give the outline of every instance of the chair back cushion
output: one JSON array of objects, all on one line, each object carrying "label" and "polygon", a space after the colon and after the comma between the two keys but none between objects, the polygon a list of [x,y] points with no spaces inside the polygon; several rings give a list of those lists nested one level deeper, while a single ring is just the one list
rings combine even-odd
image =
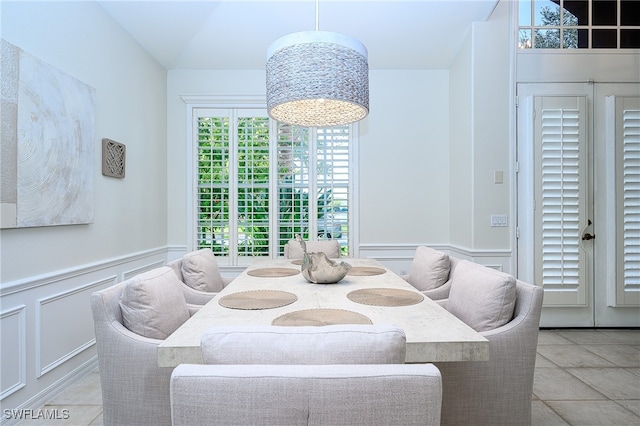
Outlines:
[{"label": "chair back cushion", "polygon": [[289,327],[283,326],[222,326],[209,329],[202,337],[201,346],[204,364],[381,364],[404,363],[406,351],[406,338],[403,330],[394,325],[368,325],[347,324],[343,325]]},{"label": "chair back cushion", "polygon": [[214,253],[208,248],[206,248],[185,254],[182,259],[181,269],[184,283],[197,290],[209,292],[220,292],[223,288],[223,282]]},{"label": "chair back cushion", "polygon": [[450,258],[446,253],[424,246],[419,246],[416,250],[411,266],[410,274],[407,281],[417,289],[423,291],[434,289],[443,285],[447,280],[449,276],[450,266]]},{"label": "chair back cushion", "polygon": [[485,266],[473,263],[462,259],[456,267],[456,271],[452,281],[447,307],[448,310],[476,331],[485,331],[497,328],[507,323],[513,317],[516,295],[516,279],[510,275]]},{"label": "chair back cushion", "polygon": [[182,364],[173,371],[170,385],[172,420],[173,426],[215,425],[365,425],[440,425],[442,379],[438,370],[431,364],[373,365],[232,365],[228,366]]},{"label": "chair back cushion", "polygon": [[[324,240],[322,241],[305,241],[307,252],[310,253],[324,252],[330,259],[335,259],[341,257],[341,250],[339,241],[335,240]],[[284,257],[291,259],[303,259],[304,252],[299,242],[295,240],[291,240],[285,244],[284,251]]]},{"label": "chair back cushion", "polygon": [[187,320],[190,316],[185,299],[176,275],[170,267],[164,266],[141,274],[129,280],[123,289],[120,300],[120,304],[124,326],[133,332],[145,337],[164,340]]}]

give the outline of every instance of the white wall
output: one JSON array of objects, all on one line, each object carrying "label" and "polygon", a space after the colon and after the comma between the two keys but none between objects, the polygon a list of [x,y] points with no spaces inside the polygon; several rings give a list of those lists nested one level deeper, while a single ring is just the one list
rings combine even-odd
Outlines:
[{"label": "white wall", "polygon": [[[469,255],[477,260],[482,257],[494,257],[498,259],[488,261],[489,265],[508,270],[510,266],[511,242],[514,230],[514,222],[511,218],[513,171],[512,147],[515,142],[512,135],[512,109],[513,105],[510,57],[510,2],[500,2],[488,22],[478,22],[473,24],[451,68],[450,91],[450,189],[451,233],[450,244],[455,250]],[[490,227],[491,214],[507,214],[509,227]],[[495,171],[502,172],[504,182],[500,184],[493,183]]]},{"label": "white wall", "polygon": [[[511,57],[509,4],[503,2],[494,12],[489,21],[474,23],[472,27],[473,40],[473,83],[474,87],[473,104],[473,183],[474,187],[473,246],[474,250],[510,250],[515,221],[510,217],[511,193],[514,164],[511,148],[514,144],[512,129],[512,109],[515,104],[510,76],[511,67],[510,62]],[[491,227],[490,216],[494,214],[507,214],[509,227]],[[503,183],[494,183],[494,172],[503,172]]]},{"label": "white wall", "polygon": [[449,242],[449,193],[448,189],[449,171],[449,132],[448,128],[449,114],[448,71],[440,70],[402,71],[390,70],[375,70],[370,72],[370,115],[360,123],[359,168],[360,213],[356,221],[360,227],[360,245],[408,245],[427,244],[436,245]]},{"label": "white wall", "polygon": [[[95,365],[93,326],[89,305],[89,296],[93,291],[111,284],[126,276],[162,263],[166,256],[166,207],[167,203],[166,150],[166,71],[111,19],[96,2],[1,2],[2,38],[28,53],[94,88],[96,92],[96,111],[95,158],[93,162],[95,189],[95,219],[93,224],[6,230],[0,231],[1,249],[0,324],[2,328],[2,408],[35,408],[66,380]],[[126,178],[122,180],[101,176],[101,138],[109,138],[125,144],[127,152]]]},{"label": "white wall", "polygon": [[450,70],[450,137],[449,141],[450,149],[450,156],[448,160],[450,167],[450,206],[450,243],[460,247],[472,248],[473,242],[473,180],[473,127],[472,106],[473,90],[472,57],[472,39],[469,32]]}]

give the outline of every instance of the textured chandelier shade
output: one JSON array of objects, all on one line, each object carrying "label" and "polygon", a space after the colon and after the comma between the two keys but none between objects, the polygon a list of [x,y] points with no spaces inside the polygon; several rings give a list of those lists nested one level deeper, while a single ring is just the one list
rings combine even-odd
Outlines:
[{"label": "textured chandelier shade", "polygon": [[290,34],[275,41],[269,48],[267,54],[266,76],[267,108],[270,117],[284,123],[309,127],[320,127],[340,125],[361,120],[369,113],[368,53],[364,45],[354,38],[337,33],[322,31],[309,31]]}]

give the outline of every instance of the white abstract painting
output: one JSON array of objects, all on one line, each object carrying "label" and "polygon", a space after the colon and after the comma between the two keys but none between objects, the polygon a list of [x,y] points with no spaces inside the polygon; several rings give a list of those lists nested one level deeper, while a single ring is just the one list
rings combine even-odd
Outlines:
[{"label": "white abstract painting", "polygon": [[48,226],[91,223],[94,216],[94,189],[95,89],[6,42],[2,39],[2,131],[2,181],[0,199],[2,203],[2,228]]}]

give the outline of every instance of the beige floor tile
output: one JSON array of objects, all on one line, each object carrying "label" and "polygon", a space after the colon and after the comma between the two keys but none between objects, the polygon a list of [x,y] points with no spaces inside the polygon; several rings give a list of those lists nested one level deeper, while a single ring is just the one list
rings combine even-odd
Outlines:
[{"label": "beige floor tile", "polygon": [[615,367],[616,365],[597,355],[592,352],[585,350],[582,346],[576,345],[545,345],[538,348],[538,353],[550,360],[555,364],[563,368],[570,367]]},{"label": "beige floor tile", "polygon": [[640,400],[616,400],[615,402],[621,405],[638,416],[640,416]]},{"label": "beige floor tile", "polygon": [[607,360],[620,367],[640,367],[640,347],[629,345],[612,344],[608,345],[584,345],[581,347]]},{"label": "beige floor tile", "polygon": [[640,345],[640,330],[602,330],[602,333],[606,335],[620,340],[619,343]]},{"label": "beige floor tile", "polygon": [[578,378],[582,381],[611,399],[627,400],[630,399],[640,399],[640,378],[632,373],[622,368],[568,368],[567,371]]},{"label": "beige floor tile", "polygon": [[640,418],[628,410],[612,401],[550,401],[546,403],[571,425],[590,426],[628,426],[640,424]]},{"label": "beige floor tile", "polygon": [[622,334],[611,331],[591,330],[558,330],[557,334],[572,342],[579,344],[613,344],[618,343],[623,344],[629,342],[629,334]]},{"label": "beige floor tile", "polygon": [[78,405],[82,404],[93,405],[102,405],[102,399],[99,373],[95,371],[88,374],[88,375],[74,383],[62,393],[52,399],[49,403],[53,405]]},{"label": "beige floor tile", "polygon": [[540,330],[538,337],[538,346],[552,344],[574,344],[574,343],[559,335],[556,331],[548,330]]},{"label": "beige floor tile", "polygon": [[559,368],[535,368],[533,391],[538,398],[545,401],[552,400],[557,400],[606,399],[606,397],[593,389],[580,380],[570,374],[563,369]]},{"label": "beige floor tile", "polygon": [[561,417],[545,404],[540,401],[532,401],[532,407],[531,424],[535,426],[562,426],[569,425],[569,423],[565,422]]},{"label": "beige floor tile", "polygon": [[538,368],[557,368],[558,366],[551,361],[549,360],[539,353],[537,353],[536,356],[535,367]]}]

